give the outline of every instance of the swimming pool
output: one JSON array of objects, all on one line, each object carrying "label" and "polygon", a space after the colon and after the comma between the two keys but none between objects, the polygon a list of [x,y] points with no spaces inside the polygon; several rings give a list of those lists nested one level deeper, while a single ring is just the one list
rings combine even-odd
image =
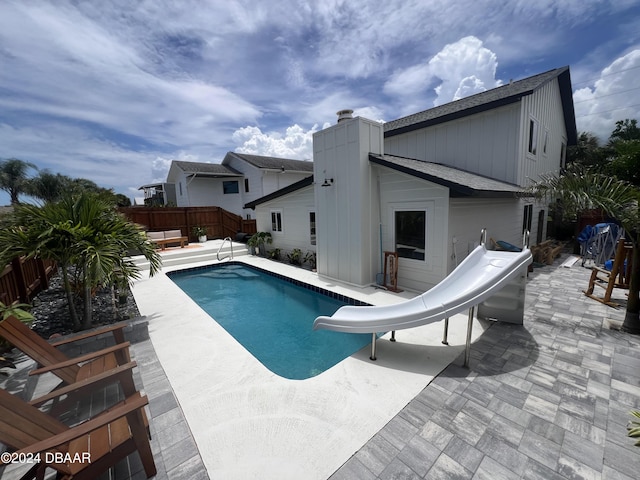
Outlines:
[{"label": "swimming pool", "polygon": [[167,274],[178,286],[269,370],[287,379],[306,379],[321,373],[367,345],[372,337],[368,334],[352,334],[312,329],[314,319],[320,315],[331,315],[341,306],[346,304],[363,305],[361,302],[269,272],[238,262],[228,263],[173,272]]}]

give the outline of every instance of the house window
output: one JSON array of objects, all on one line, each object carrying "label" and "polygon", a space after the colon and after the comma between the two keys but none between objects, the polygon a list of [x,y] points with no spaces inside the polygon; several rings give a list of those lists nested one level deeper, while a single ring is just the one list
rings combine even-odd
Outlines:
[{"label": "house window", "polygon": [[235,194],[239,193],[239,185],[238,181],[223,181],[223,194]]},{"label": "house window", "polygon": [[425,261],[426,237],[426,210],[395,210],[395,249],[399,257]]},{"label": "house window", "polygon": [[561,145],[560,162],[560,168],[564,168],[565,164],[566,156],[566,143],[563,141]]},{"label": "house window", "polygon": [[542,154],[546,156],[548,152],[548,147],[549,131],[547,130],[545,130],[543,142]]},{"label": "house window", "polygon": [[310,239],[310,244],[312,245],[316,245],[316,223],[315,212],[309,212],[309,217]]},{"label": "house window", "polygon": [[524,209],[523,220],[522,233],[524,234],[525,230],[531,232],[532,222],[533,209],[533,205],[531,204],[527,204],[529,205],[525,205]]},{"label": "house window", "polygon": [[271,230],[274,232],[282,232],[282,212],[280,211],[271,211],[271,220],[272,226]]},{"label": "house window", "polygon": [[179,193],[181,197],[183,195],[182,184],[183,183],[179,182]]},{"label": "house window", "polygon": [[249,188],[249,181],[248,179],[244,179],[244,184],[245,192],[249,192],[250,191]]},{"label": "house window", "polygon": [[529,135],[528,152],[533,155],[536,155],[537,151],[538,124],[537,121],[530,117],[529,128]]}]

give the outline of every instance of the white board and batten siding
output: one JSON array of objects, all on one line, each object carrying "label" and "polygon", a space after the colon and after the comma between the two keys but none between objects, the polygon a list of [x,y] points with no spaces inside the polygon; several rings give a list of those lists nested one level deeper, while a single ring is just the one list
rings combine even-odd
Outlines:
[{"label": "white board and batten siding", "polygon": [[[372,177],[368,158],[370,153],[382,154],[383,145],[382,124],[360,117],[340,122],[313,135],[315,192],[315,203],[318,209],[317,222],[317,266],[319,274],[357,285],[366,285],[374,282],[378,267],[379,246],[377,189],[372,188]],[[333,183],[326,187],[319,186],[326,180]]]},{"label": "white board and batten siding", "polygon": [[[289,194],[261,204],[256,207],[255,216],[258,231],[271,232],[273,243],[267,246],[268,251],[280,247],[283,255],[298,247],[304,254],[309,251],[316,251],[316,246],[311,244],[309,212],[315,211],[313,184]],[[282,228],[281,232],[272,231],[271,211],[281,212]]]},{"label": "white board and batten siding", "polygon": [[[523,97],[520,124],[521,161],[519,163],[520,169],[516,183],[521,186],[528,186],[533,181],[539,180],[539,175],[552,172],[558,172],[566,154],[567,136],[562,107],[561,97],[557,78],[544,85],[529,96]],[[536,154],[529,153],[530,121],[532,120],[537,123]],[[545,136],[546,138],[546,152],[545,149]]]},{"label": "white board and batten siding", "polygon": [[439,163],[513,184],[517,182],[518,171],[516,161],[518,157],[518,143],[520,123],[520,106],[516,103],[441,124],[391,137],[385,138],[385,154],[394,155]]},{"label": "white board and batten siding", "polygon": [[398,258],[398,285],[418,291],[426,291],[442,280],[447,275],[447,244],[449,197],[448,188],[376,165],[373,169],[374,175],[379,176],[380,194],[382,209],[382,239],[383,251],[395,251],[395,212],[403,210],[426,210],[425,260]]}]

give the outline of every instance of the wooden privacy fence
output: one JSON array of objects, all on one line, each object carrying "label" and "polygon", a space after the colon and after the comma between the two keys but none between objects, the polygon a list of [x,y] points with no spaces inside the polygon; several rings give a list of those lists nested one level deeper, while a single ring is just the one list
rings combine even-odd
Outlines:
[{"label": "wooden privacy fence", "polygon": [[239,231],[249,234],[256,233],[256,220],[245,220],[240,216],[227,211],[219,207],[124,207],[119,209],[129,220],[144,226],[149,231],[181,230],[183,236],[187,236],[192,242],[197,240],[191,231],[195,225],[206,228],[208,238],[212,239],[229,237],[234,238]]},{"label": "wooden privacy fence", "polygon": [[30,303],[31,299],[41,291],[49,288],[49,279],[57,271],[57,265],[53,261],[36,258],[25,259],[23,256],[15,259],[6,266],[0,274],[0,301],[6,305],[10,305],[17,302],[26,303]]}]

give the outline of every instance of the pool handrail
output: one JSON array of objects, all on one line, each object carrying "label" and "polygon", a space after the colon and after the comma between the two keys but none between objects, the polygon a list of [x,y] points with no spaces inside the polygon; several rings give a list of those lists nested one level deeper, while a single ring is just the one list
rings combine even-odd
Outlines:
[{"label": "pool handrail", "polygon": [[[233,261],[233,243],[231,237],[225,237],[222,242],[217,251],[216,256],[218,261],[221,261],[228,258]],[[226,256],[221,259],[220,256],[220,252],[222,248],[227,241],[228,240],[229,241],[231,254]]]}]

